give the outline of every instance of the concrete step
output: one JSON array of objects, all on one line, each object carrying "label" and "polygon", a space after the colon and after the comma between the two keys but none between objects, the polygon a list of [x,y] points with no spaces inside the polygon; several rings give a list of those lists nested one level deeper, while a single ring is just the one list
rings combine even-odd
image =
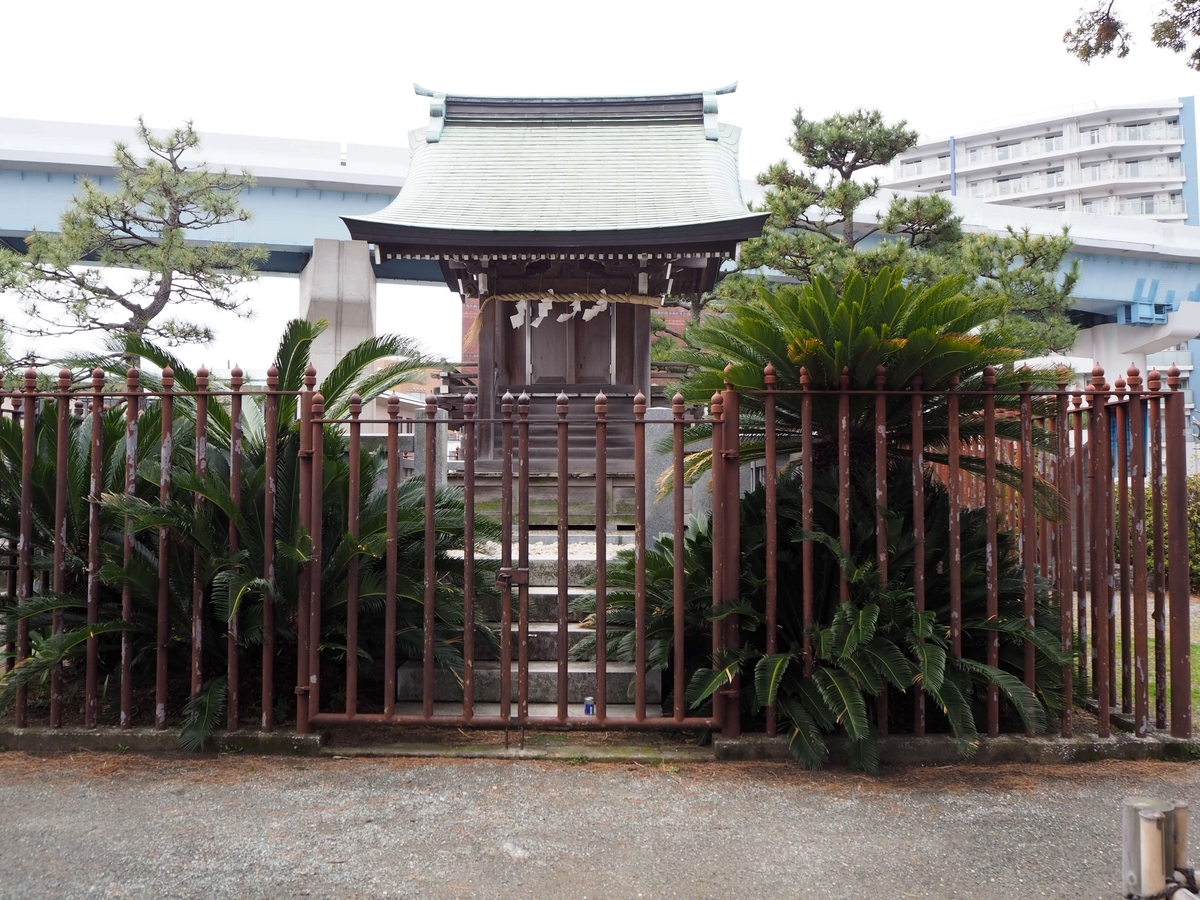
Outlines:
[{"label": "concrete step", "polygon": [[[529,588],[529,621],[556,622],[558,617],[558,605],[557,588],[553,586],[534,586]],[[500,611],[501,602],[498,597],[479,597],[476,602],[477,617],[498,623],[501,618]],[[570,609],[570,605],[577,597],[594,593],[592,588],[570,587],[568,591],[568,622],[578,621],[578,614]],[[514,623],[518,616],[518,592],[514,589],[512,593],[511,606],[511,613]]]},{"label": "concrete step", "polygon": [[[530,560],[530,587],[556,587],[558,582],[558,562],[556,558],[547,556],[533,556]],[[593,556],[571,555],[568,559],[567,583],[569,587],[582,587],[594,580],[596,569],[596,562]],[[477,553],[475,559],[480,560],[499,561],[499,553]],[[519,558],[515,551],[512,557],[514,568]],[[608,558],[609,567],[613,564],[615,556],[611,554]],[[454,554],[457,558],[461,558],[461,551]]]},{"label": "concrete step", "polygon": [[[631,703],[609,703],[606,708],[606,717],[612,719],[635,718],[635,706]],[[557,713],[557,703],[530,703],[527,708],[531,717],[555,717]],[[461,702],[434,702],[434,716],[460,716],[463,711]],[[476,702],[472,710],[476,716],[494,717],[500,715],[500,706],[498,702]],[[421,715],[423,710],[421,702],[397,702],[396,707],[396,715]],[[573,718],[584,718],[583,704],[568,703],[568,715]],[[664,715],[659,704],[652,705],[647,703],[646,718],[660,718]],[[509,715],[516,717],[517,705],[514,698]]]},{"label": "concrete step", "polygon": [[[556,621],[534,621],[529,623],[529,659],[540,661],[557,660],[558,626]],[[586,629],[569,622],[567,632],[568,648],[572,648],[587,637],[595,633],[593,629]],[[498,654],[489,648],[479,647],[477,659],[482,660],[498,659]],[[515,621],[511,628],[513,653],[517,653],[518,625]],[[480,623],[499,634],[499,622]]]},{"label": "concrete step", "polygon": [[[554,703],[557,699],[558,672],[556,661],[531,661],[529,665],[529,703]],[[596,665],[594,661],[570,661],[568,665],[568,702],[581,704],[586,696],[596,696]],[[609,703],[632,703],[635,664],[609,661],[607,665],[607,699]],[[475,667],[475,700],[482,702],[498,702],[500,690],[500,665],[498,661],[478,661]],[[422,698],[423,671],[419,660],[412,660],[399,667],[397,681],[397,700],[401,702],[416,702]],[[454,673],[438,669],[434,676],[434,702],[455,702],[462,700],[462,686]],[[647,672],[646,696],[648,705],[660,704],[662,696],[660,670]],[[512,693],[515,701],[518,682],[517,662],[511,663]]]}]

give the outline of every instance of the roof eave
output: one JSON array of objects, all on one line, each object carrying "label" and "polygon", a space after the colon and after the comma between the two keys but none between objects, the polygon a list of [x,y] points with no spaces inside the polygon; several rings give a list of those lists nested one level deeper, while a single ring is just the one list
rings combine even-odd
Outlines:
[{"label": "roof eave", "polygon": [[577,249],[590,247],[605,248],[729,245],[760,236],[768,213],[754,213],[735,218],[707,222],[639,228],[569,230],[496,230],[442,228],[386,223],[355,217],[342,217],[353,239],[374,243],[410,247],[432,253],[440,249],[541,248]]}]

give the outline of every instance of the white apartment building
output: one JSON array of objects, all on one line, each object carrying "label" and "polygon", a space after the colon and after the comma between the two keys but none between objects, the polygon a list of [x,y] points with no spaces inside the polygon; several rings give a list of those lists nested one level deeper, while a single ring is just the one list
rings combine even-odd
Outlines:
[{"label": "white apartment building", "polygon": [[925,140],[893,161],[889,188],[927,193],[940,192],[1013,206],[1101,215],[1128,216],[1175,224],[1200,225],[1200,200],[1197,195],[1195,99],[1188,97],[1147,104],[1107,106],[1041,116],[1014,124],[973,129],[938,140]]}]

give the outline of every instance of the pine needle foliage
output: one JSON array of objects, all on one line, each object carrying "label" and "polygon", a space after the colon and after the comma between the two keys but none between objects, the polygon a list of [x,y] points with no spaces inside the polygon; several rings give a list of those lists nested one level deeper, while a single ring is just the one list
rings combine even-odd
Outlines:
[{"label": "pine needle foliage", "polygon": [[239,289],[254,278],[256,266],[266,260],[265,248],[231,243],[224,239],[233,227],[251,219],[239,196],[255,182],[247,171],[212,170],[194,158],[201,142],[191,123],[157,135],[139,118],[137,150],[119,141],[114,148],[115,190],[105,192],[96,181],[85,178],[54,233],[37,231],[26,240],[27,254],[23,257],[0,249],[0,287],[17,291],[25,319],[6,324],[16,335],[55,336],[92,332],[128,334],[170,344],[211,341],[212,331],[203,321],[170,314],[182,304],[199,304],[213,309],[241,313],[246,299]]}]

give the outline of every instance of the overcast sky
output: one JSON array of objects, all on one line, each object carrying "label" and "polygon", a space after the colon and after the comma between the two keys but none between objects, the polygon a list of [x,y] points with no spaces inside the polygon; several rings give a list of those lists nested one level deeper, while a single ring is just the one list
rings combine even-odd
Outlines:
[{"label": "overcast sky", "polygon": [[[407,131],[427,122],[428,100],[412,95],[413,81],[439,91],[507,95],[602,95],[701,90],[739,81],[738,93],[720,98],[720,119],[742,126],[741,171],[748,178],[785,154],[790,119],[799,105],[812,117],[867,106],[930,135],[1076,104],[1153,100],[1195,94],[1200,80],[1179,57],[1149,44],[1149,22],[1164,0],[1116,0],[1135,29],[1131,57],[1083,65],[1065,53],[1060,38],[1078,12],[1081,0],[1007,0],[1003,3],[944,0],[830,2],[579,2],[412,2],[270,3],[248,0],[130,6],[46,1],[4,4],[4,64],[10,86],[0,104],[0,116],[127,125],[142,113],[152,126],[170,126],[190,117],[198,130],[404,146]],[[217,343],[185,354],[189,361],[264,367],[278,326],[297,311],[295,280],[266,279],[256,292],[254,328],[220,322]],[[380,286],[379,329],[412,333],[438,354],[458,355],[458,297],[443,289]]]}]

